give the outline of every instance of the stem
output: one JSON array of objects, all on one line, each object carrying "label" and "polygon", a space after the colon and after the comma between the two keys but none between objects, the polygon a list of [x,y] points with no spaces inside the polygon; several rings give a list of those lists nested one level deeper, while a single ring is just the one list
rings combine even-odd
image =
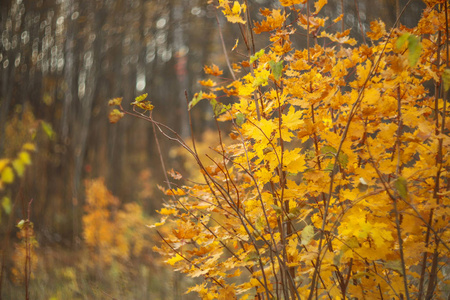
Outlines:
[{"label": "stem", "polygon": [[311,61],[310,48],[310,19],[309,21],[310,15],[310,0],[307,0],[307,41],[308,59],[308,63],[312,62]]},{"label": "stem", "polygon": [[219,35],[221,42],[223,50],[223,51],[226,61],[228,67],[231,75],[234,81],[236,81],[236,78],[233,70],[231,66],[226,48],[223,36],[221,27],[217,13],[217,9],[215,15],[218,26],[219,31]]}]

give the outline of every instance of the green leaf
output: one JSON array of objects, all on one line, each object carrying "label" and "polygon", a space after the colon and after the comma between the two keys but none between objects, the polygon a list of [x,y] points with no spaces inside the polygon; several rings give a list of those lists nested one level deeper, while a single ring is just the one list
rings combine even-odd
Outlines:
[{"label": "green leaf", "polygon": [[282,210],[281,207],[278,206],[274,204],[272,204],[271,207],[273,208],[277,215],[281,215],[282,214]]},{"label": "green leaf", "polygon": [[52,140],[54,139],[55,135],[55,133],[52,128],[51,124],[48,123],[44,121],[41,121],[41,124],[42,128],[48,137]]},{"label": "green leaf", "polygon": [[188,105],[188,110],[191,110],[199,101],[203,99],[203,95],[201,90],[199,93],[195,95],[193,99]]},{"label": "green leaf", "polygon": [[260,76],[256,77],[252,84],[252,86],[256,88],[257,87],[266,85],[268,81],[268,75],[266,76]]},{"label": "green leaf", "polygon": [[398,38],[396,42],[396,49],[400,49],[404,46],[407,41],[408,43],[408,60],[411,67],[414,67],[417,63],[420,57],[420,56],[422,49],[422,45],[421,45],[419,37],[416,36],[409,33],[405,33]]},{"label": "green leaf", "polygon": [[391,260],[393,261],[388,261],[384,263],[385,268],[389,269],[390,270],[396,271],[397,273],[401,275],[403,272],[402,267],[401,260]]},{"label": "green leaf", "polygon": [[256,251],[251,251],[245,258],[244,260],[247,261],[255,261],[259,259],[259,257]]},{"label": "green leaf", "polygon": [[421,52],[422,50],[422,46],[418,37],[414,35],[410,35],[408,38],[409,63],[411,67],[414,67],[417,63],[420,57]]},{"label": "green leaf", "polygon": [[4,168],[1,174],[1,181],[5,183],[12,183],[14,180],[14,174],[12,168],[8,166]]},{"label": "green leaf", "polygon": [[250,63],[252,63],[258,59],[263,55],[264,55],[264,51],[265,53],[264,49],[261,49],[261,50],[255,53],[256,54],[250,57]]},{"label": "green leaf", "polygon": [[231,105],[225,105],[221,103],[214,99],[211,99],[210,102],[211,106],[212,104],[213,111],[215,116],[218,116],[226,111],[231,109]]},{"label": "green leaf", "polygon": [[280,62],[276,62],[272,60],[268,62],[272,70],[273,75],[275,79],[276,80],[278,81],[281,77],[282,72],[283,68],[283,60],[279,61]]},{"label": "green leaf", "polygon": [[450,86],[450,69],[448,68],[446,68],[443,73],[442,78],[444,86],[444,90],[447,91],[449,90]]},{"label": "green leaf", "polygon": [[11,202],[10,198],[6,196],[5,195],[2,199],[2,203],[1,203],[3,208],[6,213],[7,214],[9,215],[10,214],[12,209]]},{"label": "green leaf", "polygon": [[307,245],[312,239],[314,235],[314,226],[312,225],[308,225],[304,227],[301,233],[301,244],[303,245]]},{"label": "green leaf", "polygon": [[396,43],[396,47],[397,49],[401,49],[405,43],[408,39],[410,35],[409,33],[404,33],[406,34],[402,34],[397,40]]},{"label": "green leaf", "polygon": [[245,115],[242,113],[237,113],[236,116],[236,123],[238,126],[242,126],[242,125],[245,121]]},{"label": "green leaf", "polygon": [[338,161],[341,166],[341,167],[345,169],[347,165],[349,160],[348,155],[345,155],[347,154],[341,152],[338,156]]},{"label": "green leaf", "polygon": [[328,145],[324,145],[321,149],[321,153],[327,156],[328,157],[334,157],[335,153],[336,155],[337,150],[333,147]]},{"label": "green leaf", "polygon": [[395,186],[396,190],[402,199],[406,200],[408,192],[407,191],[407,180],[403,177],[399,177],[394,183],[394,188]]}]

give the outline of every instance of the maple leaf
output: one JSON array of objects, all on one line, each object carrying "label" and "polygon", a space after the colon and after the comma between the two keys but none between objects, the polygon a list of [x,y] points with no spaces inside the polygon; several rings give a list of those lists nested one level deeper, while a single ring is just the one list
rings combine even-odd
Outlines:
[{"label": "maple leaf", "polygon": [[281,5],[285,6],[286,7],[292,6],[298,4],[302,4],[306,3],[307,0],[280,0]]},{"label": "maple leaf", "polygon": [[204,66],[204,71],[207,75],[208,74],[215,76],[219,76],[223,74],[223,71],[220,70],[217,65],[213,64],[211,67],[207,66]]},{"label": "maple leaf", "polygon": [[115,109],[109,113],[109,119],[110,123],[117,123],[124,115],[124,113],[123,113],[117,109]]},{"label": "maple leaf", "polygon": [[385,29],[385,25],[384,22],[377,20],[379,21],[373,21],[370,23],[370,27],[371,31],[369,32],[367,32],[367,36],[371,38],[373,40],[378,40],[387,34]]},{"label": "maple leaf", "polygon": [[281,10],[277,9],[273,9],[270,14],[265,14],[266,18],[267,19],[260,22],[260,23],[256,22],[255,24],[254,31],[256,34],[260,34],[262,32],[266,32],[278,29],[285,22],[286,18],[284,11],[281,15]]},{"label": "maple leaf", "polygon": [[325,4],[327,4],[328,1],[326,0],[319,0],[314,3],[315,11],[314,13],[315,15],[319,13]]},{"label": "maple leaf", "polygon": [[198,82],[203,86],[210,87],[216,86],[215,85],[215,83],[210,79],[206,80],[202,80]]},{"label": "maple leaf", "polygon": [[172,169],[168,171],[167,174],[171,176],[174,179],[178,180],[182,178],[182,175],[178,172]]}]

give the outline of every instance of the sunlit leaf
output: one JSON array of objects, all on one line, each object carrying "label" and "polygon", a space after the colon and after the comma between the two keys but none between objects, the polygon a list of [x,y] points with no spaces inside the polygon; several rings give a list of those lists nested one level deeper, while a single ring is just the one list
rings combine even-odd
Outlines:
[{"label": "sunlit leaf", "polygon": [[177,210],[173,208],[167,209],[169,208],[163,208],[158,212],[162,215],[171,215],[175,213],[176,211],[177,213]]},{"label": "sunlit leaf", "polygon": [[166,261],[167,263],[173,266],[176,262],[183,260],[183,257],[178,254],[175,255],[175,256],[171,258]]}]

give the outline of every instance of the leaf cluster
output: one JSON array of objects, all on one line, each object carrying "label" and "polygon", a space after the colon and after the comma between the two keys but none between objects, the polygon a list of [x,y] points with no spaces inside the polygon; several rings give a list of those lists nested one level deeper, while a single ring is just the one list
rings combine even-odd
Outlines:
[{"label": "leaf cluster", "polygon": [[[190,288],[204,299],[265,299],[374,299],[444,297],[448,285],[449,223],[450,128],[448,106],[448,6],[443,1],[430,1],[417,27],[409,29],[399,25],[387,30],[382,21],[371,22],[370,43],[357,45],[348,32],[326,33],[328,19],[317,16],[327,1],[315,1],[313,13],[305,1],[279,1],[285,10],[267,9],[260,11],[265,20],[255,24],[253,33],[244,13],[246,8],[237,1],[220,1],[218,7],[230,21],[240,26],[249,56],[241,63],[241,76],[228,84],[204,84],[212,93],[198,93],[189,106],[190,110],[202,99],[208,99],[212,105],[216,120],[230,122],[232,143],[223,144],[222,133],[218,124],[219,146],[214,149],[220,157],[207,164],[200,159],[194,143],[191,148],[172,130],[149,117],[145,118],[168,138],[179,142],[197,164],[203,177],[203,182],[175,188],[171,183],[165,193],[172,198],[160,212],[162,219],[153,226],[161,229],[169,223],[173,232],[161,236],[163,242],[156,250],[176,269],[191,276],[205,278],[204,283]],[[322,32],[314,46],[307,49],[293,49],[291,41],[294,32],[304,30],[309,43],[313,32]],[[266,48],[251,52],[253,34],[270,33]],[[230,106],[219,103],[219,92],[234,100]],[[294,23],[286,25],[287,13],[298,17]],[[334,46],[323,46],[322,39],[333,42]],[[216,77],[223,73],[207,71]],[[431,82],[435,89],[427,89]]]}]

